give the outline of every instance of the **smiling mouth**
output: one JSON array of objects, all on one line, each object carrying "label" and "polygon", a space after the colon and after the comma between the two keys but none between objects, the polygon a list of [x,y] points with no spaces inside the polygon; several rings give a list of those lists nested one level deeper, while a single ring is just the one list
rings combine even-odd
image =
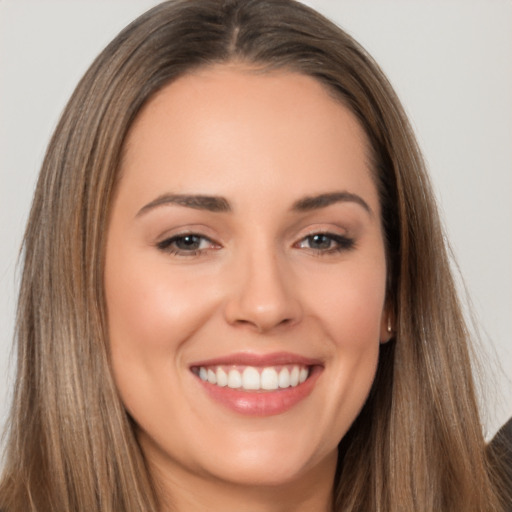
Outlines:
[{"label": "smiling mouth", "polygon": [[220,387],[225,387],[242,391],[254,392],[255,391],[273,391],[290,388],[294,388],[305,382],[309,377],[311,373],[311,366],[295,364],[293,365],[265,366],[266,367],[246,366],[229,366],[221,365],[203,366],[191,367],[192,372],[204,382]]},{"label": "smiling mouth", "polygon": [[285,352],[265,354],[237,353],[213,359],[195,362],[190,366],[190,370],[201,387],[213,401],[239,414],[260,417],[267,417],[285,413],[297,406],[311,394],[324,369],[323,361]]}]

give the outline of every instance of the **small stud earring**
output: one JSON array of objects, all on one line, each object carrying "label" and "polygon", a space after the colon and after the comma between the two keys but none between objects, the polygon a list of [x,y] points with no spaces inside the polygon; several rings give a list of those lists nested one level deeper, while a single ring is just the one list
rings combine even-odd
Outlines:
[{"label": "small stud earring", "polygon": [[388,318],[387,332],[390,333],[392,332],[391,318]]}]

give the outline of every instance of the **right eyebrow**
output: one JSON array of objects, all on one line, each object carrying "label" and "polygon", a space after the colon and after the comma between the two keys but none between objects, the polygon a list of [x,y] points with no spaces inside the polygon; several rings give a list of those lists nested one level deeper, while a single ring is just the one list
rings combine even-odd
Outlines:
[{"label": "right eyebrow", "polygon": [[204,210],[212,212],[228,212],[232,211],[230,204],[224,197],[218,196],[192,195],[174,194],[163,194],[150,202],[144,206],[137,212],[136,217],[138,217],[158,207],[166,205],[177,205],[195,209]]}]

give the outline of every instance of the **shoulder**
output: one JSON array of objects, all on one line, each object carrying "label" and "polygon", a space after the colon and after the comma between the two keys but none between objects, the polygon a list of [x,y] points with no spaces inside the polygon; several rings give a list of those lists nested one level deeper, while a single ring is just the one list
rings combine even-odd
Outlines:
[{"label": "shoulder", "polygon": [[512,470],[512,417],[501,428],[496,434],[492,440],[489,444],[489,448],[495,451],[501,452],[503,457],[508,460],[510,465],[510,469]]},{"label": "shoulder", "polygon": [[[512,418],[500,428],[488,446],[488,454],[491,462],[495,467],[496,471],[500,476],[502,483],[506,503],[512,498]],[[507,510],[512,512],[512,502]]]}]

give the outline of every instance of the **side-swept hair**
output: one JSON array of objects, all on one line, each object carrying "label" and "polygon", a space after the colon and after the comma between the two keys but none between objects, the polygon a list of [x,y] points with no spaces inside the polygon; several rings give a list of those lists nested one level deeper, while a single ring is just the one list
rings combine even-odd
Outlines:
[{"label": "side-swept hair", "polygon": [[500,511],[485,454],[468,353],[468,335],[456,293],[433,195],[421,155],[400,102],[378,66],[352,38],[313,10],[291,0],[173,0],[153,8],[122,31],[96,59],[75,90],[52,137],[42,167],[23,244],[24,262],[17,318],[17,374],[3,477],[0,486],[0,506],[4,512],[24,511],[144,512],[158,510],[158,499],[131,421],[119,399],[110,369],[104,291],[105,233],[127,134],[135,118],[150,97],[181,75],[214,63],[241,62],[265,69],[290,69],[313,77],[325,84],[360,120],[372,148],[374,177],[382,207],[388,266],[388,299],[397,328],[393,341],[382,346],[377,375],[366,405],[340,444],[333,501],[336,511],[397,512]]}]

